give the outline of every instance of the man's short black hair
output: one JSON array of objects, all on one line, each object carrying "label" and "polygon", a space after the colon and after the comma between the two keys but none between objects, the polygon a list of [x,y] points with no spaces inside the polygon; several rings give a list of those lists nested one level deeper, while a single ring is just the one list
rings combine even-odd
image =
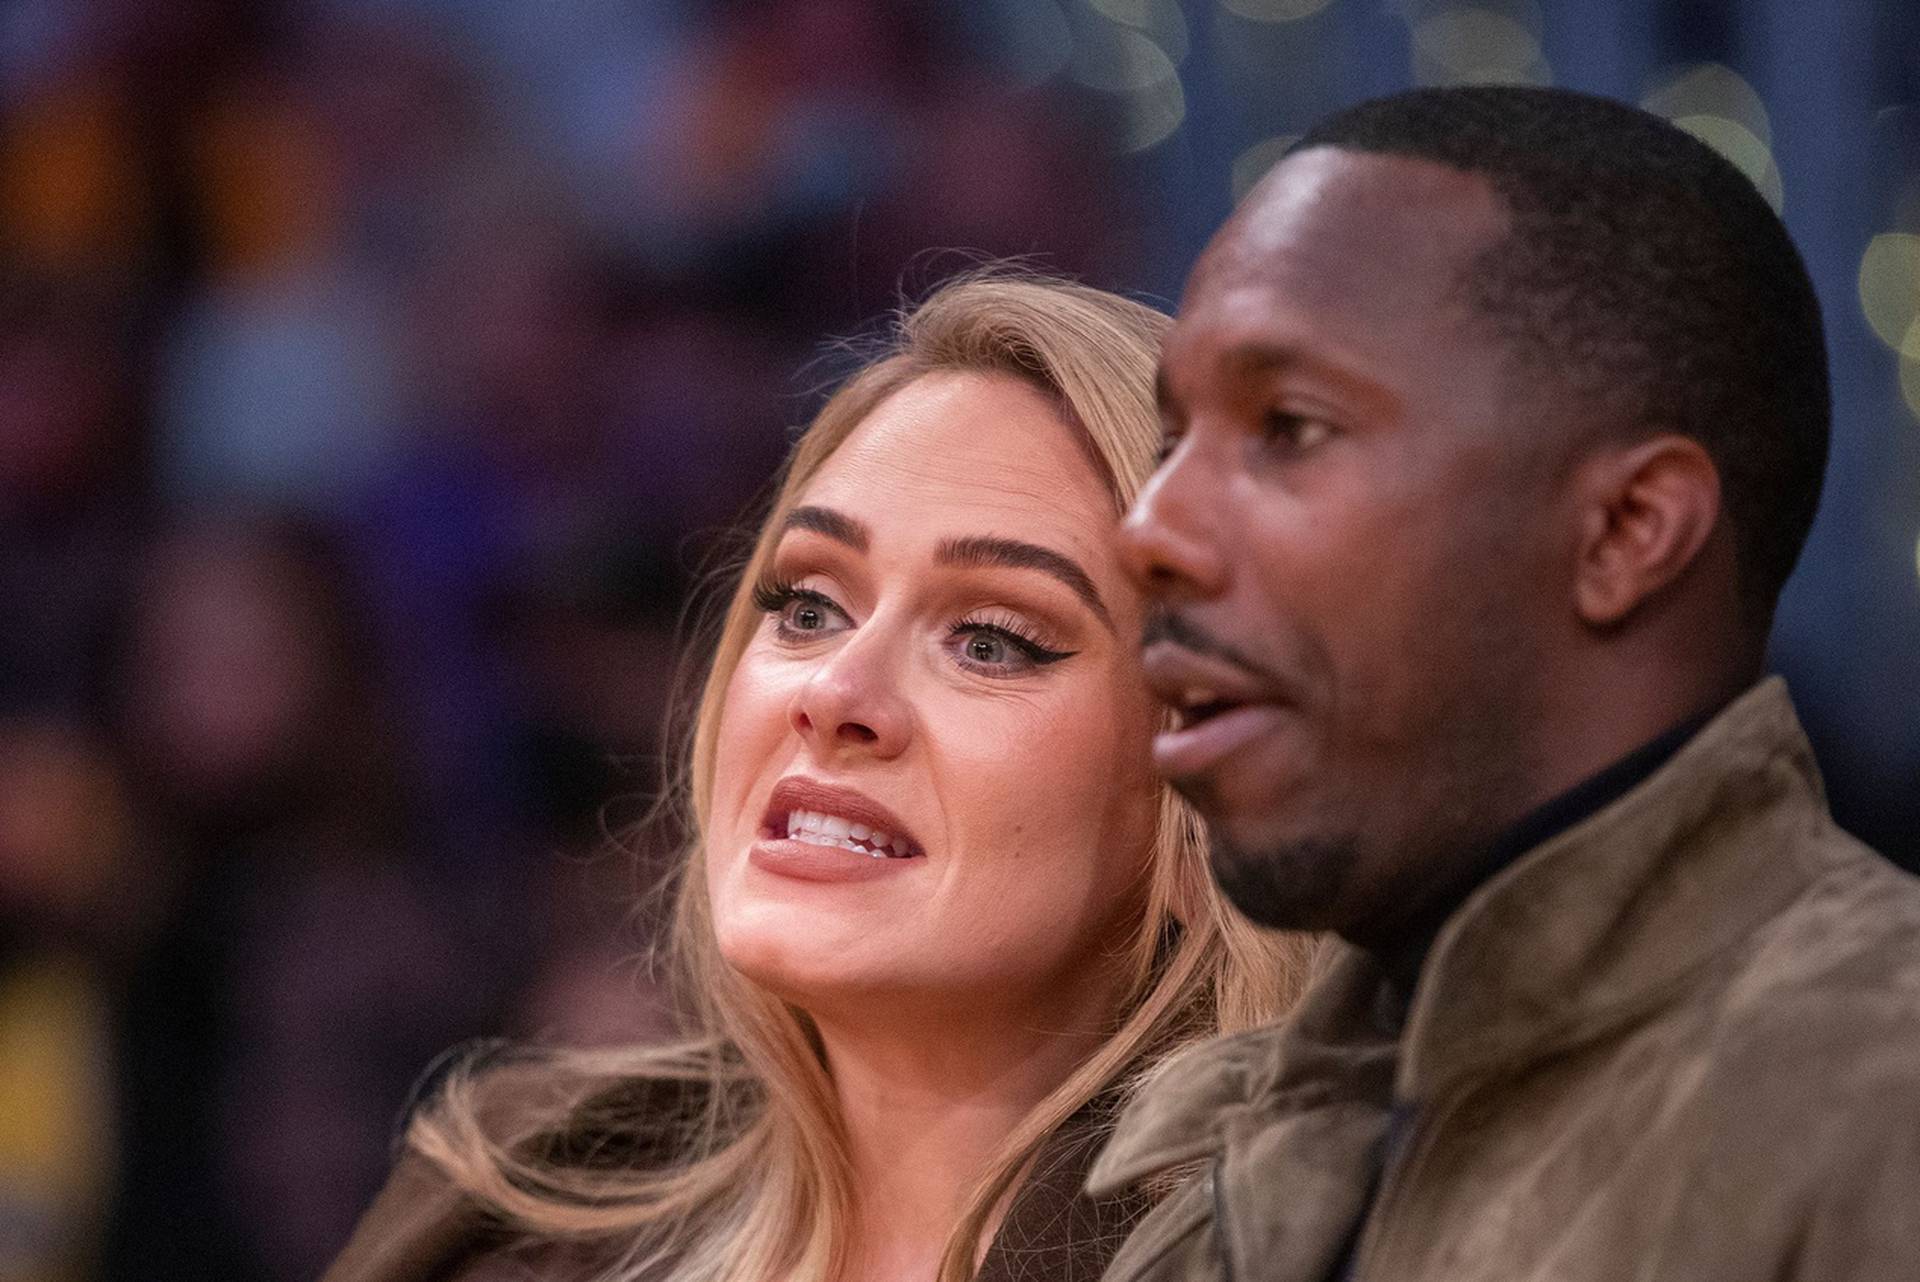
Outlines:
[{"label": "man's short black hair", "polygon": [[1475,261],[1465,283],[1470,301],[1514,348],[1529,378],[1553,378],[1615,423],[1678,431],[1702,442],[1720,470],[1725,509],[1735,537],[1743,599],[1753,622],[1764,627],[1805,540],[1817,506],[1829,446],[1829,385],[1819,307],[1806,267],[1778,217],[1743,173],[1698,139],[1662,119],[1618,102],[1563,90],[1483,86],[1417,90],[1362,103],[1319,124],[1289,151],[1321,146],[1431,160],[1483,177],[1503,199],[1511,216],[1510,235]]}]

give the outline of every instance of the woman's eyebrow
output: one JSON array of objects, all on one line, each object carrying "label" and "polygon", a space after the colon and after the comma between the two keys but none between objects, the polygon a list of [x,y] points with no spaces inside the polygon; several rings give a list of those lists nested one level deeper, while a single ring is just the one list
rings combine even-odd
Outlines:
[{"label": "woman's eyebrow", "polygon": [[864,554],[870,546],[870,532],[863,523],[852,517],[831,508],[810,505],[797,507],[788,513],[782,524],[782,530],[807,529],[847,545]]},{"label": "woman's eyebrow", "polygon": [[936,560],[943,564],[962,566],[996,566],[1036,570],[1050,575],[1062,582],[1086,603],[1111,632],[1114,626],[1110,615],[1089,575],[1072,559],[1054,550],[1017,540],[994,536],[971,536],[944,540],[936,550]]}]

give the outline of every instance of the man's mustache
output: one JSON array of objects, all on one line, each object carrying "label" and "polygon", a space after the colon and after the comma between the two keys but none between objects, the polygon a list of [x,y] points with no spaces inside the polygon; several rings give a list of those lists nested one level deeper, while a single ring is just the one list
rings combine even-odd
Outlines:
[{"label": "man's mustache", "polygon": [[1159,643],[1171,643],[1189,651],[1223,660],[1265,681],[1274,680],[1264,667],[1235,647],[1210,633],[1174,610],[1158,609],[1149,613],[1144,624],[1141,643],[1143,649]]}]

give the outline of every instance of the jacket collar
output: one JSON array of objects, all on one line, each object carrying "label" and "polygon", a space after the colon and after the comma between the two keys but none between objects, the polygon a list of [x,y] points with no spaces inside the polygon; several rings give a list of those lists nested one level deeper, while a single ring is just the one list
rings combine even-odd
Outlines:
[{"label": "jacket collar", "polygon": [[1277,1113],[1302,1112],[1326,1105],[1383,1108],[1391,1086],[1399,1032],[1398,1018],[1378,1008],[1380,996],[1389,991],[1383,972],[1371,954],[1330,938],[1313,958],[1317,976],[1285,1025],[1251,1030],[1199,1046],[1174,1059],[1122,1114],[1112,1139],[1094,1164],[1088,1183],[1098,1196],[1123,1188],[1148,1175],[1209,1156],[1224,1147],[1230,1135]]},{"label": "jacket collar", "polygon": [[1397,1092],[1410,1100],[1428,1099],[1464,1079],[1515,1068],[1615,1028],[1662,1004],[1682,980],[1734,947],[1805,889],[1814,871],[1802,865],[1808,827],[1825,821],[1824,793],[1810,748],[1796,718],[1783,680],[1767,679],[1728,706],[1646,781],[1611,805],[1544,843],[1480,887],[1443,928],[1420,975],[1404,1037]]},{"label": "jacket collar", "polygon": [[[1315,959],[1323,968],[1284,1031],[1261,1029],[1200,1048],[1175,1062],[1124,1114],[1113,1139],[1092,1170],[1088,1186],[1096,1196],[1110,1195],[1143,1177],[1210,1156],[1215,1229],[1231,1276],[1324,1277],[1347,1242],[1369,1196],[1389,1120],[1388,1103],[1397,1048],[1398,1012],[1377,1010],[1377,997],[1393,991],[1371,955],[1335,940]],[[1288,1216],[1260,1213],[1276,1196],[1287,1199]]]},{"label": "jacket collar", "polygon": [[1323,1108],[1339,1134],[1320,1137],[1319,1175],[1367,1186],[1368,1176],[1354,1173],[1383,1135],[1392,1097],[1421,1101],[1472,1077],[1517,1068],[1640,1016],[1663,1002],[1683,979],[1734,947],[1805,888],[1814,872],[1802,864],[1807,829],[1825,821],[1824,795],[1813,757],[1781,679],[1770,677],[1734,701],[1636,789],[1518,859],[1472,894],[1442,929],[1424,966],[1403,1031],[1382,1004],[1390,987],[1370,954],[1334,939],[1322,946],[1314,982],[1288,1022],[1205,1045],[1173,1062],[1127,1109],[1089,1178],[1095,1193],[1110,1192],[1148,1175],[1220,1152],[1261,1128],[1304,1126],[1303,1115]]}]

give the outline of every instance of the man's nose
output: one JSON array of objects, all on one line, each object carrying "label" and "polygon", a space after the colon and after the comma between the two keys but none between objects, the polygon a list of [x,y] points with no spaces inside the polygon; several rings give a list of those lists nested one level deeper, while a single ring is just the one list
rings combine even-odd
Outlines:
[{"label": "man's nose", "polygon": [[1181,441],[1141,491],[1120,526],[1118,535],[1122,564],[1142,591],[1160,600],[1204,599],[1219,594],[1226,585],[1226,563],[1220,549],[1219,526],[1222,514],[1218,484],[1207,480],[1190,436]]},{"label": "man's nose", "polygon": [[851,753],[887,758],[903,752],[911,736],[912,713],[901,691],[896,651],[903,642],[870,622],[855,630],[830,654],[823,657],[795,694],[789,706],[789,722],[821,761]]}]

